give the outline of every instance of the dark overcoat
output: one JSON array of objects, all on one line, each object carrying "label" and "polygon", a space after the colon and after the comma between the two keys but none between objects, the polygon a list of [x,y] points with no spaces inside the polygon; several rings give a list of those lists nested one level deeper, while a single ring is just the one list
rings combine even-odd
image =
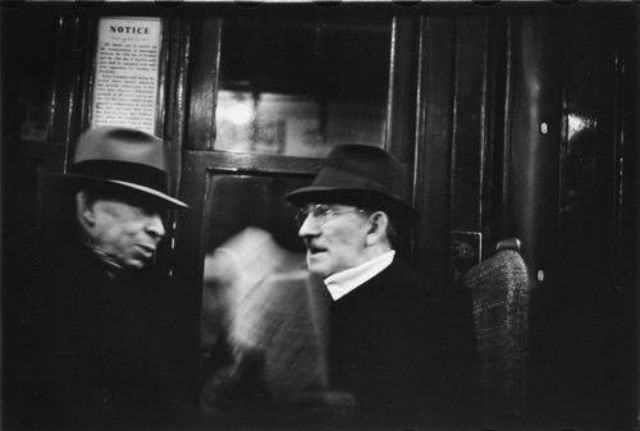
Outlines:
[{"label": "dark overcoat", "polygon": [[102,263],[90,250],[72,240],[69,244],[57,243],[57,247],[30,262],[33,271],[25,288],[29,290],[27,326],[24,332],[22,375],[25,392],[21,395],[26,408],[21,422],[26,426],[68,429],[98,428],[103,429],[156,429],[176,422],[188,402],[186,357],[190,354],[182,348],[176,332],[176,314],[170,308],[179,305],[165,296],[172,293],[163,277],[145,271],[127,274],[114,278],[108,276]]},{"label": "dark overcoat", "polygon": [[390,428],[406,427],[417,429],[434,426],[461,427],[471,420],[469,409],[473,390],[472,367],[475,350],[469,298],[450,291],[443,293],[421,281],[416,274],[396,259],[389,267],[355,290],[331,304],[329,344],[330,385],[333,389],[350,392],[355,398],[357,417],[355,426]]}]

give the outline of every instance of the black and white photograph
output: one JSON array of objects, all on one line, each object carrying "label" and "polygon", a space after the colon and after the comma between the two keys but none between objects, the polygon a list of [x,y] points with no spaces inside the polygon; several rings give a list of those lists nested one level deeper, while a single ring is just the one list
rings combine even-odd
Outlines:
[{"label": "black and white photograph", "polygon": [[639,239],[640,3],[633,1],[385,1],[12,0],[0,2],[0,256],[1,328],[0,429],[11,431],[227,431],[636,431],[640,428],[638,318],[640,278]]}]

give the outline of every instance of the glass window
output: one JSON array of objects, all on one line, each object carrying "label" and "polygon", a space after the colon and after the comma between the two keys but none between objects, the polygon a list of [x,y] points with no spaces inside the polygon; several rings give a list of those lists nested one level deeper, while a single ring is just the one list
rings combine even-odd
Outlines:
[{"label": "glass window", "polygon": [[311,19],[235,18],[226,21],[223,29],[220,80],[216,117],[217,125],[216,150],[251,152],[323,158],[332,146],[340,144],[360,144],[382,146],[384,142],[390,46],[390,19],[337,19],[327,20]]},{"label": "glass window", "polygon": [[216,173],[209,177],[205,201],[205,220],[204,231],[205,253],[209,253],[249,226],[259,228],[271,233],[278,244],[291,252],[305,252],[304,244],[297,234],[297,229],[294,224],[296,208],[288,203],[284,198],[287,193],[297,188],[307,185],[311,179],[305,176],[289,176],[276,174],[254,175]]}]

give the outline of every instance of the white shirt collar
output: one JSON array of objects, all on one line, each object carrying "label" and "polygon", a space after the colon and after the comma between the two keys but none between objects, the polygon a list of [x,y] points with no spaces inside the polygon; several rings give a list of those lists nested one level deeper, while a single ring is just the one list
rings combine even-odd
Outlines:
[{"label": "white shirt collar", "polygon": [[333,300],[336,301],[349,293],[387,268],[393,261],[395,254],[395,250],[390,250],[358,266],[338,272],[323,280]]}]

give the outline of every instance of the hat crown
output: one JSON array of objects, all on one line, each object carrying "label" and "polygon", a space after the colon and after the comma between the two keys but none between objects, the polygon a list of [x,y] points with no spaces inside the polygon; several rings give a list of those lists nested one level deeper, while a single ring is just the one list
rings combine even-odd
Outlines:
[{"label": "hat crown", "polygon": [[166,172],[167,168],[165,149],[161,139],[138,130],[107,126],[89,130],[79,137],[73,161],[77,163],[99,160],[118,162],[136,163],[148,166]]},{"label": "hat crown", "polygon": [[287,195],[287,199],[298,206],[315,201],[330,201],[358,204],[365,200],[370,204],[376,204],[383,208],[395,211],[400,210],[414,217],[415,213],[408,195],[408,188],[406,171],[402,163],[382,148],[364,145],[341,145],[333,148],[325,160],[321,169],[310,185],[293,191]]},{"label": "hat crown", "polygon": [[68,167],[67,172],[53,177],[53,185],[61,191],[71,191],[90,184],[115,187],[128,192],[132,192],[166,206],[173,208],[185,208],[189,205],[168,194],[167,155],[163,139],[138,130],[113,126],[103,126],[87,130],[78,138],[72,164]]},{"label": "hat crown", "polygon": [[[357,184],[353,182],[356,177],[371,187],[378,187],[381,191],[398,198],[404,196],[406,189],[406,176],[404,167],[393,155],[378,147],[363,145],[341,145],[333,148],[323,166],[338,169],[353,176],[352,178],[346,177],[333,178],[328,180],[333,182],[343,180],[345,187],[352,187]],[[318,176],[316,180],[326,181],[328,179]]]}]

